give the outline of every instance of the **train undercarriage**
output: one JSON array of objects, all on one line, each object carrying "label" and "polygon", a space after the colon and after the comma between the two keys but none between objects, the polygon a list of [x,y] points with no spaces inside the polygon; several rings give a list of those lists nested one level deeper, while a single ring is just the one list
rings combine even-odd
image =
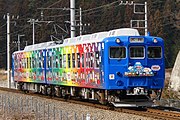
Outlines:
[{"label": "train undercarriage", "polygon": [[[137,91],[137,88],[130,90],[110,90],[96,89],[88,88],[74,87],[66,86],[48,85],[46,84],[32,83],[16,82],[16,88],[22,91],[27,92],[31,91],[45,95],[54,96],[66,99],[77,98],[83,100],[90,100],[98,102],[101,104],[108,105],[112,105],[116,107],[149,107],[154,105],[154,101],[160,99],[162,91],[162,90],[141,91]],[[139,90],[141,90],[140,87]]]}]

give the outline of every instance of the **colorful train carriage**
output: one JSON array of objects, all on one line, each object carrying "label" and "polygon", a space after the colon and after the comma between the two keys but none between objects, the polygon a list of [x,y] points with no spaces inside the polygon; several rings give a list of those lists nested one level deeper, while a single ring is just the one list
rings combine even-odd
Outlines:
[{"label": "colorful train carriage", "polygon": [[[116,106],[121,105],[116,103],[122,102],[128,106],[146,106],[147,101],[151,101],[152,92],[156,94],[156,98],[160,98],[161,92],[164,85],[164,78],[165,74],[164,67],[164,44],[162,39],[158,37],[148,36],[140,36],[136,29],[125,28],[104,32],[96,33],[89,35],[77,36],[79,37],[65,39],[63,44],[56,44],[59,42],[50,42],[27,46],[24,50],[13,53],[13,77],[15,82],[24,89],[30,90],[34,89],[39,92],[47,93],[49,88],[56,96],[63,96],[64,93],[73,96],[83,97],[85,99],[91,99],[98,100],[102,103],[112,102]],[[136,104],[138,100],[140,103]]]}]

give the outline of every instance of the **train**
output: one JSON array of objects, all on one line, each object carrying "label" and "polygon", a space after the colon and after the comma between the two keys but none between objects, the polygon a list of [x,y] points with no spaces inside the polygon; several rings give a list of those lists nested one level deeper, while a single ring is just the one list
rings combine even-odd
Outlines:
[{"label": "train", "polygon": [[12,77],[18,89],[26,91],[30,90],[47,95],[53,95],[60,97],[72,98],[73,97],[85,100],[95,100],[102,104],[110,104],[116,107],[127,107],[152,106],[155,100],[160,99],[164,85],[165,75],[164,50],[164,41],[162,38],[148,35],[144,36],[140,35],[137,29],[129,28],[121,28],[119,29],[83,35],[71,38],[67,38],[61,41],[53,41],[31,45],[25,47],[24,50],[16,51],[12,54]]}]

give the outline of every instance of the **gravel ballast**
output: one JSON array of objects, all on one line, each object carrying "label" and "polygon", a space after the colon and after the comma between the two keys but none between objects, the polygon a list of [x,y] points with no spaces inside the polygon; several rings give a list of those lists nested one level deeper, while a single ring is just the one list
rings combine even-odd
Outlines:
[{"label": "gravel ballast", "polygon": [[[83,105],[80,105],[66,102],[49,99],[47,99],[39,97],[33,97],[28,95],[15,93],[0,91],[1,103],[1,112],[0,117],[9,117],[9,119],[24,119],[28,120],[37,119],[38,116],[38,119],[50,119],[52,118],[57,119],[61,117],[65,120],[68,118],[68,120],[81,120],[84,118],[84,120],[90,120],[89,118],[96,120],[153,120],[155,119],[135,115],[117,112],[116,111],[104,110],[87,106]],[[2,107],[2,99],[3,99],[6,98],[6,105],[5,103]],[[3,107],[6,111],[6,114],[3,110]],[[5,106],[9,107],[5,109]],[[9,103],[10,105],[7,104]],[[16,110],[16,115],[15,113]],[[76,115],[76,119],[75,118]]]}]

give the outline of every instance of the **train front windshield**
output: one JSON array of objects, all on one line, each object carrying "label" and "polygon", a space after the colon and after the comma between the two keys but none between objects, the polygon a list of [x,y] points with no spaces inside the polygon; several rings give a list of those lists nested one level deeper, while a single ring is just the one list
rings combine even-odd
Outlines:
[{"label": "train front windshield", "polygon": [[155,58],[161,58],[162,57],[162,53],[161,50],[162,52],[161,47],[148,47],[148,58],[152,59]]},{"label": "train front windshield", "polygon": [[143,59],[145,55],[145,51],[143,46],[132,46],[134,47],[130,47],[130,58],[134,59],[138,58],[139,59]]},{"label": "train front windshield", "polygon": [[110,58],[115,58],[113,59],[120,58],[126,58],[126,48],[124,47],[110,47]]},{"label": "train front windshield", "polygon": [[[145,47],[143,46],[131,46],[129,50],[129,57],[132,59],[144,59],[146,55],[145,56],[146,51],[145,53]],[[126,58],[126,48],[124,47],[110,47],[110,53],[109,57],[112,59]],[[147,50],[147,57],[150,59],[161,59],[162,57],[162,48],[158,46],[153,47],[149,46]]]}]

